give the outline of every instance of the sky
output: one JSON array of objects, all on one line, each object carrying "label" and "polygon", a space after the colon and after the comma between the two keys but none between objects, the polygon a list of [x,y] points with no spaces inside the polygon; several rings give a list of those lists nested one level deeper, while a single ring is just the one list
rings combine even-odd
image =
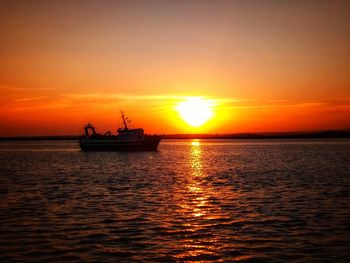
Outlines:
[{"label": "sky", "polygon": [[[1,119],[0,136],[80,134],[85,123],[92,122],[103,133],[107,130],[114,132],[120,125],[120,110],[124,111],[135,127],[143,127],[147,133],[227,133],[250,132],[307,131],[350,128],[350,1],[189,1],[133,1],[0,1],[0,115]],[[193,127],[186,122],[178,111],[180,103],[189,99],[198,98],[206,102],[213,115],[204,125]]]}]

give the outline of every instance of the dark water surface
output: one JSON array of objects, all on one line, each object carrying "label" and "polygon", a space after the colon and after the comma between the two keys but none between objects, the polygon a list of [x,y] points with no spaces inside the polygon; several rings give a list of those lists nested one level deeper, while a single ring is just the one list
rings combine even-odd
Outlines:
[{"label": "dark water surface", "polygon": [[157,152],[124,153],[112,152],[80,152],[76,141],[14,142],[0,142],[0,261],[64,262],[89,261],[109,262],[150,261],[191,261],[216,262],[220,261],[287,262],[349,262],[350,255],[350,140],[211,140],[189,141],[163,140]]}]

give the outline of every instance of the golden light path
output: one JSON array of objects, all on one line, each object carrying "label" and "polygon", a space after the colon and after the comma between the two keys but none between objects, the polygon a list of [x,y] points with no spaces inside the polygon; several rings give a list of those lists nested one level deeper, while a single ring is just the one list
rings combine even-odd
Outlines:
[{"label": "golden light path", "polygon": [[215,105],[211,100],[207,100],[202,98],[203,97],[189,97],[184,100],[178,104],[176,108],[176,109],[179,113],[181,118],[188,124],[193,127],[198,127],[203,125],[214,116],[214,113],[213,108]]},{"label": "golden light path", "polygon": [[[203,153],[200,140],[191,140],[190,145],[189,163],[191,170],[185,187],[187,188],[185,196],[182,203],[179,204],[182,215],[186,217],[186,228],[189,233],[194,233],[199,232],[210,225],[210,221],[223,213],[210,203],[210,199],[215,197],[215,194],[211,188],[205,188],[203,185],[203,177],[206,176],[203,170]],[[193,238],[189,235],[181,244],[180,249],[182,252],[177,255],[176,258],[181,261],[187,258],[191,257],[195,258],[200,257],[210,256],[215,254],[215,246],[218,241],[215,236],[204,236],[201,238]]]}]

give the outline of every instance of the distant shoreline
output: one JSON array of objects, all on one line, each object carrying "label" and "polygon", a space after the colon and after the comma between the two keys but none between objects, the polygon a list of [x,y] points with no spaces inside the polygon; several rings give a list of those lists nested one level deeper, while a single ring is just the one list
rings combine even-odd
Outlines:
[{"label": "distant shoreline", "polygon": [[[339,131],[333,130],[327,130],[329,131],[307,132],[296,132],[256,133],[246,133],[224,134],[170,134],[164,135],[164,139],[311,139],[334,138],[350,138],[350,130]],[[0,137],[0,141],[12,141],[35,140],[37,141],[42,140],[77,140],[82,136],[72,135],[65,135],[61,136],[24,136],[4,137]]]}]

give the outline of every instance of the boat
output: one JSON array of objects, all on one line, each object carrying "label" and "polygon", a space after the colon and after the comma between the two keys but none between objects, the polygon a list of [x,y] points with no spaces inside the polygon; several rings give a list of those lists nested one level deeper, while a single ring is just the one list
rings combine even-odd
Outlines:
[{"label": "boat", "polygon": [[92,124],[88,123],[84,128],[85,133],[79,140],[79,144],[82,151],[157,151],[157,148],[162,138],[162,135],[149,135],[145,134],[142,128],[131,129],[128,127],[126,119],[123,112],[121,112],[121,115],[123,122],[124,127],[117,129],[117,135],[112,135],[110,131],[105,132],[107,133],[101,134],[97,133],[95,128]]}]

